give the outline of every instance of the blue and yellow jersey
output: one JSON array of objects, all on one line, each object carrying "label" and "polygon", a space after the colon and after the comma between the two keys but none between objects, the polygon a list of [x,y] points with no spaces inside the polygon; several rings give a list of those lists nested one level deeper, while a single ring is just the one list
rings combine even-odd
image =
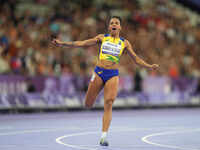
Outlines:
[{"label": "blue and yellow jersey", "polygon": [[125,47],[125,42],[124,38],[114,38],[109,35],[110,34],[105,34],[100,46],[100,50],[99,57],[100,60],[107,60],[117,63],[119,63],[121,54],[122,54]]}]

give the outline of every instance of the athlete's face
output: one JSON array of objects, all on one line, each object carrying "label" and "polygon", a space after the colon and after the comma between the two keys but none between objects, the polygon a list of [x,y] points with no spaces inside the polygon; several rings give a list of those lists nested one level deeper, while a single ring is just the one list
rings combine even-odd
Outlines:
[{"label": "athlete's face", "polygon": [[109,27],[108,28],[110,33],[112,34],[113,33],[114,34],[119,33],[121,29],[120,20],[116,18],[112,18],[109,23]]}]

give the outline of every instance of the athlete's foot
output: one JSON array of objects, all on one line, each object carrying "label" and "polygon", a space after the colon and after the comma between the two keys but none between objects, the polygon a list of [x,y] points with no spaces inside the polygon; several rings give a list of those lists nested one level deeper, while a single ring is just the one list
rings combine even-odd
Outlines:
[{"label": "athlete's foot", "polygon": [[100,143],[101,146],[109,146],[109,145],[108,141],[104,138],[101,138]]}]

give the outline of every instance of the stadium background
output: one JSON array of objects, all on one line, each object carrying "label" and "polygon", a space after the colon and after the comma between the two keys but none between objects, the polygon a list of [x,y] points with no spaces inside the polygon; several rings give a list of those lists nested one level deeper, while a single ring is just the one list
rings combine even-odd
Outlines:
[{"label": "stadium background", "polygon": [[[74,108],[79,109],[83,109],[83,100],[92,71],[98,58],[98,48],[94,47],[71,49],[57,48],[50,44],[52,38],[57,37],[64,41],[81,40],[96,36],[97,34],[106,32],[106,24],[109,16],[118,15],[123,18],[122,27],[123,27],[122,36],[130,40],[134,47],[135,52],[142,58],[150,63],[157,63],[161,66],[158,71],[149,71],[145,69],[137,67],[126,53],[121,59],[119,92],[118,97],[114,104],[114,108],[124,108],[162,106],[166,107],[175,106],[200,106],[200,45],[200,20],[199,11],[200,5],[199,1],[178,0],[89,0],[1,0],[0,3],[0,76],[0,111],[40,110],[61,109],[67,110]],[[95,108],[103,108],[103,98],[101,93],[96,102]]]}]

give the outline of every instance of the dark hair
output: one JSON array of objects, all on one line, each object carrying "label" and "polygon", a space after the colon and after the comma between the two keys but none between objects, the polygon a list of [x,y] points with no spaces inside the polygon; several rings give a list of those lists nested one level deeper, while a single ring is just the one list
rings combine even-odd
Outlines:
[{"label": "dark hair", "polygon": [[121,25],[122,21],[122,20],[120,16],[111,16],[109,20],[109,23],[111,19],[115,18],[119,20]]}]

